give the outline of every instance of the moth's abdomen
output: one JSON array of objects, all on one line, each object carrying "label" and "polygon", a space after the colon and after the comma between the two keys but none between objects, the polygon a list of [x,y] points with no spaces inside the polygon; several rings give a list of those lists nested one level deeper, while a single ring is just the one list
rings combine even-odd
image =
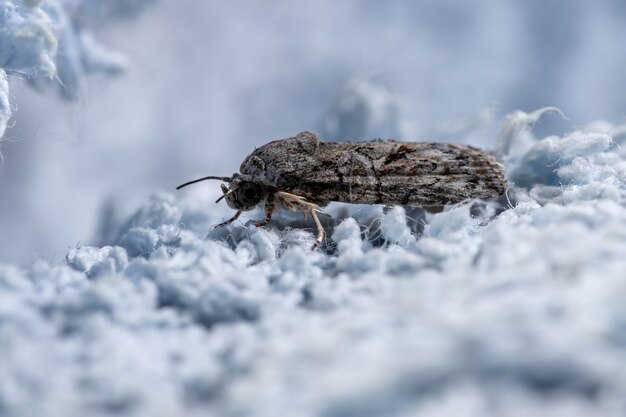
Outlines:
[{"label": "moth's abdomen", "polygon": [[366,204],[433,205],[454,204],[471,198],[486,199],[498,197],[506,191],[506,181],[503,169],[491,154],[471,146],[436,143],[409,143],[385,141],[347,143],[322,142],[313,134],[303,133],[293,138],[269,143],[253,152],[242,165],[242,173],[256,176],[283,190],[317,201],[333,201]]}]

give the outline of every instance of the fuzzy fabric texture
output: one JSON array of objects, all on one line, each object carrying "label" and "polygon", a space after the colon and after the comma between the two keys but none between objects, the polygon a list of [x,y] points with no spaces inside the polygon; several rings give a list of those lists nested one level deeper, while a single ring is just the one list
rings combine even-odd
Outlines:
[{"label": "fuzzy fabric texture", "polygon": [[1,0],[0,5],[0,69],[33,77],[53,77],[56,72],[55,58],[58,44],[51,19],[41,8],[37,2],[26,2],[6,0]]},{"label": "fuzzy fabric texture", "polygon": [[[626,416],[626,272],[626,126],[599,122],[545,138],[532,127],[547,113],[559,113],[556,108],[512,112],[503,119],[495,150],[505,165],[511,186],[499,201],[475,201],[432,214],[418,208],[330,205],[331,219],[323,219],[328,238],[319,250],[309,251],[316,229],[299,215],[279,214],[266,229],[252,225],[263,213],[247,213],[229,227],[213,227],[234,214],[223,204],[212,204],[220,194],[218,183],[207,183],[179,193],[158,192],[125,221],[112,205],[105,212],[97,244],[70,247],[62,262],[35,261],[28,267],[0,263],[0,416],[324,416]],[[427,79],[442,98],[421,108],[450,112],[464,84],[458,80],[472,74],[476,92],[505,81],[524,61],[535,62],[536,73],[524,70],[520,90],[510,93],[528,106],[535,88],[574,91],[590,103],[589,91],[621,112],[620,102],[593,83],[564,89],[565,69],[578,69],[588,62],[617,71],[583,79],[616,80],[620,61],[595,61],[594,54],[605,38],[575,40],[576,29],[601,21],[595,10],[620,16],[620,8],[607,9],[575,3],[563,22],[561,4],[543,5],[549,25],[528,26],[531,55],[507,55],[502,40],[520,30],[505,17],[519,13],[482,1],[472,19],[475,39],[458,29],[456,12],[435,31],[414,33],[404,56],[421,61],[417,68],[403,65],[405,77]],[[93,29],[114,19],[135,16],[155,0],[0,0],[0,139],[11,122],[10,76],[26,77],[33,87],[52,86],[66,99],[78,98],[89,74],[117,75],[129,66],[125,58],[96,42]],[[268,6],[247,4],[243,20],[229,4],[210,26],[220,27],[219,17],[228,16],[227,31],[215,31],[215,39],[245,39],[233,44],[237,63],[255,72],[235,107],[249,109],[241,119],[229,117],[219,99],[222,127],[273,114],[267,124],[278,124],[277,115],[298,125],[303,123],[297,112],[261,111],[278,78],[283,91],[298,90],[302,79],[315,79],[319,73],[342,73],[354,67],[321,59],[319,53],[337,40],[319,44],[314,36],[285,66],[290,72],[266,73],[257,79],[255,61],[238,60],[257,48],[264,59],[279,60],[248,40],[255,31],[240,31],[258,21],[285,30],[269,37],[274,44],[295,31],[314,32],[319,26],[347,27],[341,19],[359,13],[361,2],[336,14],[337,2],[310,25],[289,26],[290,19],[258,19]],[[424,137],[406,101],[378,83],[363,80],[351,83],[321,119],[320,136],[339,140],[381,137]],[[495,114],[488,109],[443,130],[426,130],[438,139],[483,145],[496,141],[476,128],[489,124]],[[446,45],[458,45],[452,55],[479,55],[484,66],[442,65]],[[372,20],[358,20],[374,37],[349,36],[370,42],[378,37],[378,11]],[[178,124],[154,127],[165,136],[192,136],[198,129],[180,133]],[[308,94],[292,97],[300,112],[317,111]],[[442,16],[420,12],[410,26],[423,30],[425,24]],[[195,111],[212,107],[181,105],[168,89],[166,106]],[[468,46],[482,44],[487,39],[494,44],[485,56]],[[194,62],[203,72],[184,77],[193,82],[204,75],[208,60]],[[499,24],[498,36],[483,38],[476,33]],[[569,60],[571,45],[584,45],[577,62]],[[509,66],[494,74],[489,71],[502,55]],[[537,14],[531,1],[519,7],[530,17]],[[360,49],[336,47],[337,56]],[[197,157],[204,162],[207,141]],[[581,26],[578,16],[593,16]],[[134,177],[128,167],[120,178]],[[252,130],[267,125],[249,122]],[[568,35],[550,37],[549,30]],[[622,30],[618,23],[605,31]],[[218,125],[206,114],[207,125]],[[151,119],[155,112],[136,116]]]},{"label": "fuzzy fabric texture", "polygon": [[48,16],[36,5],[28,2],[17,4],[11,1],[3,0],[0,3],[0,141],[3,137],[12,113],[9,101],[9,87],[6,71],[23,74],[29,76],[53,76],[56,70],[54,60],[57,44]]},{"label": "fuzzy fabric texture", "polygon": [[[11,110],[9,100],[9,90],[7,78],[6,74],[4,70],[0,69],[0,141],[3,136],[9,122],[11,115]],[[0,156],[1,159],[1,153]]]},{"label": "fuzzy fabric texture", "polygon": [[350,206],[329,207],[335,221],[326,225],[330,237],[321,250],[309,251],[314,236],[312,224],[282,216],[262,230],[247,223],[257,212],[224,229],[210,227],[230,214],[225,207],[211,205],[220,192],[215,183],[178,194],[156,193],[131,219],[111,228],[102,245],[70,248],[63,265],[37,261],[31,268],[0,266],[0,416],[76,416],[113,414],[123,416],[217,415],[222,416],[502,416],[548,415],[553,416],[623,415],[626,389],[626,212],[625,207],[626,155],[621,145],[624,129],[603,123],[559,136],[536,138],[531,126],[548,108],[533,113],[513,112],[502,123],[499,146],[512,186],[498,202],[480,202],[448,207],[439,214],[418,213],[422,222],[410,222],[404,208],[355,210]]},{"label": "fuzzy fabric texture", "polygon": [[88,0],[77,1],[71,0],[0,0],[0,140],[3,136],[12,110],[8,104],[9,90],[6,74],[16,74],[27,77],[34,85],[52,84],[58,88],[62,96],[69,99],[75,99],[79,93],[87,75],[93,73],[103,73],[107,75],[115,75],[123,71],[127,65],[125,58],[121,55],[107,49],[95,41],[92,35],[92,28],[112,19],[135,15],[156,0],[118,0],[105,2]]}]

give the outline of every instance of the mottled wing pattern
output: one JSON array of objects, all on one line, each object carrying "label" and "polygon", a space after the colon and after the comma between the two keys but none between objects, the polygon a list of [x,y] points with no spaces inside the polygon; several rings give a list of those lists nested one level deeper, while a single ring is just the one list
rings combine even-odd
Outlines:
[{"label": "mottled wing pattern", "polygon": [[250,175],[255,179],[274,185],[278,188],[314,201],[322,202],[331,201],[366,204],[437,205],[457,203],[472,198],[486,199],[500,196],[507,188],[502,166],[490,154],[472,146],[437,143],[411,143],[388,141],[356,142],[322,142],[312,133],[304,132],[293,138],[271,142],[255,150],[242,164],[240,173]]}]

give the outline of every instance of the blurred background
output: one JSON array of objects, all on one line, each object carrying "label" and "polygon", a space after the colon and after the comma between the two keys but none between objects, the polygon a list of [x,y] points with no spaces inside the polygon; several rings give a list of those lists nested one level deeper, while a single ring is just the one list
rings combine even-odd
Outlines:
[{"label": "blurred background", "polygon": [[[383,138],[458,142],[493,148],[500,117],[516,109],[530,111],[545,106],[557,106],[568,116],[543,119],[539,132],[566,131],[599,119],[622,123],[626,114],[626,46],[626,5],[623,1],[543,0],[511,1],[462,0],[330,1],[221,1],[161,0],[127,18],[100,24],[97,20],[81,22],[99,43],[126,56],[127,70],[118,76],[90,75],[78,86],[69,86],[61,74],[52,83],[61,95],[13,74],[9,80],[14,120],[1,145],[5,163],[0,167],[0,261],[26,265],[39,257],[55,262],[61,261],[68,247],[99,241],[105,211],[120,217],[131,214],[146,197],[158,190],[172,191],[180,183],[200,175],[229,175],[238,170],[240,162],[256,146],[306,130],[331,140],[359,140]],[[66,53],[61,39],[59,57]]]}]

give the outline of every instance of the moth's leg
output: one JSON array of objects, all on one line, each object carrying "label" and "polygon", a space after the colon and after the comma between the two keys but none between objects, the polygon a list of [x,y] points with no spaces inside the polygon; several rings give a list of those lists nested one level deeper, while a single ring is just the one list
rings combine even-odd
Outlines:
[{"label": "moth's leg", "polygon": [[317,246],[321,244],[324,238],[325,234],[324,230],[317,216],[316,210],[312,209],[310,212],[314,220],[317,227],[317,236],[315,241],[311,248],[311,250],[315,249]]},{"label": "moth's leg", "polygon": [[303,197],[283,191],[278,191],[275,195],[275,199],[276,203],[289,210],[294,211],[303,211],[306,220],[307,213],[311,213],[317,228],[317,236],[314,244],[312,248],[313,249],[319,245],[323,241],[325,234],[322,226],[317,215],[319,213],[327,216],[331,216],[324,212],[315,204],[309,202]]},{"label": "moth's leg", "polygon": [[243,212],[240,210],[238,210],[234,216],[228,220],[224,222],[217,225],[216,227],[220,227],[228,225],[235,221],[241,214]]},{"label": "moth's leg", "polygon": [[282,191],[275,192],[275,202],[279,205],[288,210],[293,211],[302,211],[306,221],[307,217],[307,213],[314,209],[317,213],[328,217],[332,217],[331,215],[323,211],[320,207],[313,203],[307,201],[304,197],[300,196],[290,193]]},{"label": "moth's leg", "polygon": [[267,200],[265,204],[264,210],[265,214],[265,219],[262,221],[256,224],[256,227],[262,227],[268,225],[271,220],[273,212],[274,214],[275,208],[275,202],[273,196],[274,195],[269,195]]}]

